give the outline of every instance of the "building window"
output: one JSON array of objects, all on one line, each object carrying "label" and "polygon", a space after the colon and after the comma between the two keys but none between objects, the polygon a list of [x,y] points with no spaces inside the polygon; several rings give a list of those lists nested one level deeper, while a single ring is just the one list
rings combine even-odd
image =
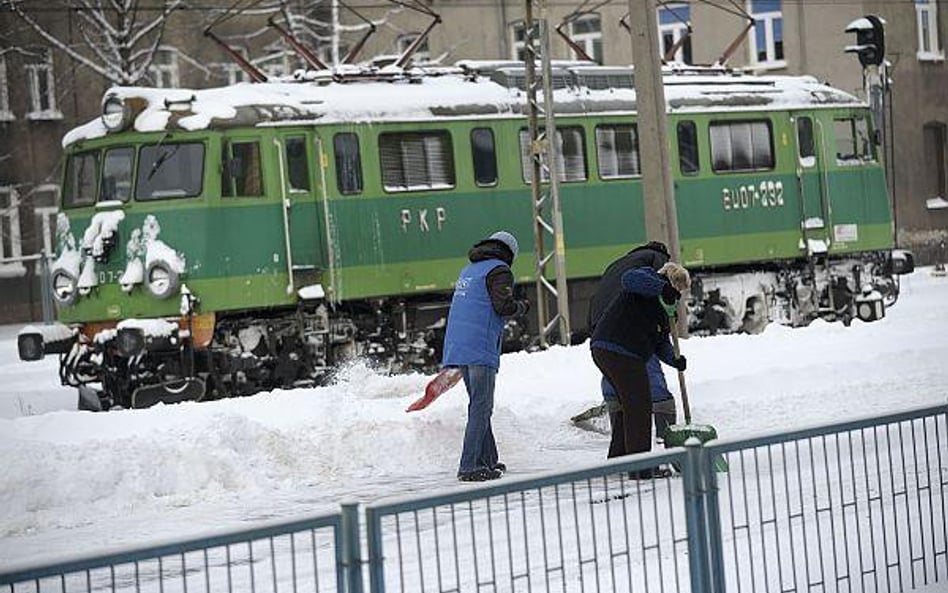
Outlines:
[{"label": "building window", "polygon": [[475,182],[477,186],[482,187],[494,186],[497,182],[497,170],[495,144],[492,130],[488,128],[476,128],[471,131],[471,144]]},{"label": "building window", "polygon": [[923,128],[924,155],[925,161],[925,192],[930,208],[934,203],[940,208],[948,207],[948,128],[944,123],[936,122],[928,122]]},{"label": "building window", "polygon": [[[34,187],[31,200],[34,216],[34,228],[38,230],[40,234],[36,241],[36,250],[51,256],[55,253],[56,244],[55,239],[56,221],[59,210],[57,206],[59,202],[60,188],[55,184],[42,184]],[[41,268],[37,266],[36,274],[40,276]]]},{"label": "building window", "polygon": [[732,172],[769,170],[774,168],[774,157],[771,124],[767,119],[763,121],[713,122],[709,126],[711,150],[712,168],[715,172]]},{"label": "building window", "polygon": [[57,108],[55,94],[55,82],[52,57],[50,53],[45,47],[36,52],[31,52],[25,67],[27,74],[30,93],[31,108],[26,117],[31,120],[47,120],[62,119],[62,114]]},{"label": "building window", "polygon": [[449,189],[455,187],[455,172],[451,139],[448,131],[433,131],[398,133],[384,133],[379,136],[379,150],[384,190],[392,192],[419,191]]},{"label": "building window", "polygon": [[[555,145],[559,182],[575,182],[587,180],[584,136],[582,127],[557,127]],[[523,176],[523,180],[527,183],[532,183],[533,162],[530,152],[530,135],[528,130],[524,129],[520,133],[521,160]],[[541,179],[545,182],[549,180],[547,168],[542,168],[541,173]]]},{"label": "building window", "polygon": [[663,56],[667,56],[671,50],[676,44],[680,44],[677,49],[670,57],[671,61],[692,64],[692,45],[689,33],[690,15],[690,7],[686,4],[670,4],[660,8],[658,14],[659,36],[661,43],[661,51]]},{"label": "building window", "polygon": [[639,145],[636,124],[628,125],[604,125],[596,127],[597,156],[600,176],[604,179],[616,179],[634,177],[641,174]]},{"label": "building window", "polygon": [[352,133],[337,133],[334,138],[334,147],[337,183],[338,190],[342,194],[357,194],[362,192],[363,182],[359,141],[358,136]]},{"label": "building window", "polygon": [[[430,53],[428,39],[426,38],[416,49],[412,56],[412,61],[419,62],[427,62],[430,58]],[[403,54],[414,41],[419,37],[419,33],[412,33],[399,36],[396,43],[397,49],[399,55]]]},{"label": "building window", "polygon": [[582,48],[589,57],[599,64],[603,63],[602,33],[600,16],[596,14],[587,14],[577,18],[570,23],[570,36],[573,41]]},{"label": "building window", "polygon": [[944,55],[939,42],[938,29],[937,6],[936,0],[915,0],[918,35],[918,50],[917,55],[919,60],[944,60]]},{"label": "building window", "polygon": [[285,140],[285,153],[287,172],[287,181],[291,192],[305,192],[310,190],[309,167],[308,168],[309,160],[307,156],[306,139],[304,136],[290,137]]},{"label": "building window", "polygon": [[678,122],[677,129],[677,135],[679,158],[679,164],[680,170],[683,175],[693,175],[698,173],[700,169],[699,160],[698,138],[697,133],[696,124],[690,120]]},{"label": "building window", "polygon": [[6,63],[6,59],[4,55],[0,53],[0,121],[10,121],[16,118],[10,109],[9,98],[9,88]]},{"label": "building window", "polygon": [[161,88],[177,88],[179,85],[178,61],[177,49],[164,47],[157,50],[154,55],[149,70],[149,74],[154,85]]},{"label": "building window", "polygon": [[834,120],[834,127],[836,142],[836,153],[837,163],[842,165],[857,164],[874,160],[873,153],[873,145],[869,133],[868,121],[864,118],[846,118]]},{"label": "building window", "polygon": [[[20,203],[18,191],[12,186],[0,187],[0,260],[7,258],[14,259],[22,257],[22,242],[20,223]],[[22,261],[10,261],[6,262],[0,261],[0,278],[21,277],[26,274],[26,268]]]},{"label": "building window", "polygon": [[527,32],[524,22],[516,22],[511,25],[511,59],[521,61],[525,61],[526,57],[526,50]]},{"label": "building window", "polygon": [[766,68],[779,67],[785,66],[784,50],[783,23],[781,4],[781,0],[750,0],[748,4],[749,14],[755,21],[751,59],[752,63]]}]

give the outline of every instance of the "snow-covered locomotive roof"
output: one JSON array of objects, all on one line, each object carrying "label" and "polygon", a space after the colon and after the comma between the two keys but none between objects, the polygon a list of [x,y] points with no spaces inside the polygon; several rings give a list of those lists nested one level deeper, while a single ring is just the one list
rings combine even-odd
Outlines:
[{"label": "snow-covered locomotive roof", "polygon": [[[126,127],[141,132],[212,129],[260,125],[288,125],[304,123],[348,123],[492,117],[520,117],[526,112],[523,62],[464,61],[451,68],[397,70],[344,67],[332,71],[298,72],[293,76],[263,83],[240,83],[232,86],[199,90],[132,87],[114,87],[106,92],[106,99],[117,100],[128,109]],[[745,111],[864,105],[863,101],[851,94],[822,83],[809,76],[752,76],[718,68],[666,66],[663,75],[668,112]],[[636,107],[632,68],[595,66],[579,62],[557,62],[553,68],[554,97],[557,115],[632,112]],[[70,131],[63,139],[64,147],[81,140],[105,136],[109,132],[100,118]]]}]

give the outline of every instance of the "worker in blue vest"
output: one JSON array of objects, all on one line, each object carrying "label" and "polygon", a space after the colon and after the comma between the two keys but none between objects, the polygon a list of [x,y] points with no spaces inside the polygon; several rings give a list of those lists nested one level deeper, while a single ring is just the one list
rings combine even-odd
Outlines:
[{"label": "worker in blue vest", "polygon": [[473,245],[468,254],[470,263],[462,269],[456,282],[447,322],[442,361],[442,367],[459,367],[469,396],[468,416],[457,478],[462,481],[483,481],[497,479],[506,471],[506,467],[499,459],[491,424],[496,374],[499,368],[500,356],[505,317],[524,315],[529,309],[528,301],[514,299],[514,279],[510,267],[519,251],[518,242],[510,232],[500,231]]}]

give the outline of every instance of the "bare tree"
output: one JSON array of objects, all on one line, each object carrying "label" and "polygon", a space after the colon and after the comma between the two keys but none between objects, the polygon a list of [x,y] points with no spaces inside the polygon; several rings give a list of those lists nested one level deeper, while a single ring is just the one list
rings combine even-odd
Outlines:
[{"label": "bare tree", "polygon": [[[12,12],[55,48],[63,52],[78,63],[92,70],[117,85],[135,85],[145,77],[159,47],[170,15],[184,4],[184,0],[54,0],[42,3],[28,0],[0,0],[0,8]],[[77,43],[57,35],[45,24],[41,14],[59,11],[74,13],[81,42]]]}]

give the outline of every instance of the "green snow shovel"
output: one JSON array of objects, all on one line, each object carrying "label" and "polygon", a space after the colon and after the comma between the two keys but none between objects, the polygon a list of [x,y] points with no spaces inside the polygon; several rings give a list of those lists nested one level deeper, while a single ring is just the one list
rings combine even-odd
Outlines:
[{"label": "green snow shovel", "polygon": [[[684,375],[684,371],[678,370],[678,377],[685,423],[672,425],[667,428],[663,436],[665,448],[684,446],[686,441],[690,438],[695,437],[702,443],[706,443],[718,437],[716,429],[712,425],[692,424],[690,407]],[[671,333],[675,357],[677,358],[680,354],[677,325],[677,319],[671,319]],[[729,469],[727,462],[723,456],[719,455],[713,459],[714,470],[718,472],[725,472]]]}]

